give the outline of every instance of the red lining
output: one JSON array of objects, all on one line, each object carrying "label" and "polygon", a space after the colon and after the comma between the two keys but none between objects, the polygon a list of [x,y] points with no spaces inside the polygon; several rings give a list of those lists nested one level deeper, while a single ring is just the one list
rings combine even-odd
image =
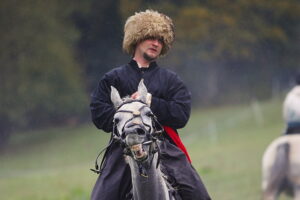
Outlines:
[{"label": "red lining", "polygon": [[166,126],[163,126],[163,127],[165,131],[173,141],[176,145],[179,148],[183,151],[190,163],[191,163],[191,159],[187,151],[178,134],[175,130],[170,127]]}]

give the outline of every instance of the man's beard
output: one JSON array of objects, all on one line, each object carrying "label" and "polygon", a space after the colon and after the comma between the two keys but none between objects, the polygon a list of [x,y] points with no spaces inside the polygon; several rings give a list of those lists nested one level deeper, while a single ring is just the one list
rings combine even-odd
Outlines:
[{"label": "man's beard", "polygon": [[147,54],[148,53],[143,53],[143,55],[144,59],[150,62],[154,61],[157,57],[152,57]]}]

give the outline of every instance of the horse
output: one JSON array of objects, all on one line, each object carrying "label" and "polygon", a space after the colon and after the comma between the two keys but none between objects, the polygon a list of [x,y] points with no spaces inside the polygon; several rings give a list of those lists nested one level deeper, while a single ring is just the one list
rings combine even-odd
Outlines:
[{"label": "horse", "polygon": [[160,164],[160,160],[159,147],[162,141],[160,139],[163,129],[150,109],[151,99],[151,94],[149,94],[142,80],[138,86],[139,99],[123,98],[122,100],[118,91],[111,85],[111,100],[116,108],[116,112],[113,119],[113,138],[123,145],[125,158],[130,167],[132,182],[132,195],[134,200],[175,200],[175,195],[170,191],[174,191],[167,180],[167,176],[164,174]]},{"label": "horse", "polygon": [[290,196],[293,196],[295,200],[300,200],[300,134],[292,134],[290,135],[284,135],[277,138],[268,146],[263,155],[262,164],[262,182],[263,200],[274,200],[278,199],[279,195],[283,192]]}]

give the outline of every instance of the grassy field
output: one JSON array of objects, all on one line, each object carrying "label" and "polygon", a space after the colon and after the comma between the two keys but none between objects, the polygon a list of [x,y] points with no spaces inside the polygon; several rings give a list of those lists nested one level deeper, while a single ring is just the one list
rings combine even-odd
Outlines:
[{"label": "grassy field", "polygon": [[[191,156],[194,167],[198,170],[213,200],[261,200],[261,158],[264,150],[271,141],[280,135],[284,128],[281,115],[281,100],[275,100],[265,103],[254,102],[248,105],[216,108],[210,109],[193,110],[190,122],[187,127],[180,131],[183,140]],[[80,200],[89,199],[90,194],[97,177],[97,175],[88,170],[94,166],[94,160],[99,150],[104,147],[110,135],[100,132],[91,124],[79,127],[70,127],[23,133],[19,133],[11,140],[9,148],[0,153],[0,199],[7,200]]]}]

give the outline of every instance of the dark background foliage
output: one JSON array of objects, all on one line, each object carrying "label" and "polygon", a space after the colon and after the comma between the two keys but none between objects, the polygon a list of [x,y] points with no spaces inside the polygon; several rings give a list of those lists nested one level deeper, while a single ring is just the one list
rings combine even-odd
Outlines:
[{"label": "dark background foliage", "polygon": [[189,0],[185,1],[173,0],[160,1],[150,0],[60,0],[47,1],[39,0],[1,0],[0,5],[0,62],[0,145],[5,143],[9,135],[16,130],[32,129],[64,124],[75,124],[89,121],[89,95],[103,74],[112,68],[129,61],[130,57],[122,52],[123,25],[126,19],[135,12],[151,8],[167,14],[173,19],[176,29],[176,39],[173,48],[167,56],[161,59],[159,63],[177,72],[191,90],[193,97],[193,106],[213,106],[222,104],[243,103],[257,99],[261,100],[273,98],[292,85],[293,76],[299,68],[300,38],[300,3],[296,0],[279,1],[275,0],[226,0],[204,1]]}]

